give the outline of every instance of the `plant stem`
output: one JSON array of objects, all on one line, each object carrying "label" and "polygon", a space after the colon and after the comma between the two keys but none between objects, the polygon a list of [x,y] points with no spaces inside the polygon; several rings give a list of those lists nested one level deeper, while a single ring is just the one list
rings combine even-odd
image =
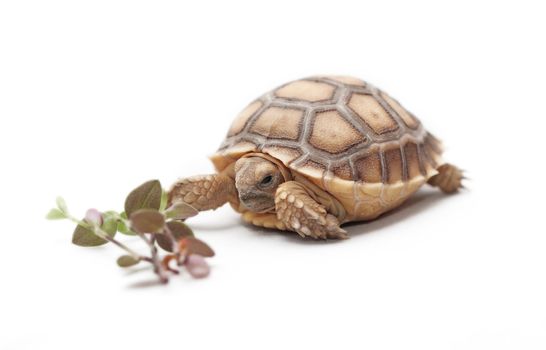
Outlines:
[{"label": "plant stem", "polygon": [[168,225],[165,225],[164,229],[167,236],[167,237],[171,240],[173,253],[178,257],[180,251],[179,247],[177,243],[178,243],[172,232],[169,228]]},{"label": "plant stem", "polygon": [[168,283],[168,276],[164,270],[158,255],[157,248],[155,244],[155,237],[156,236],[152,235],[150,240],[142,233],[137,232],[138,236],[143,240],[144,240],[149,247],[151,251],[151,257],[150,261],[154,266],[154,271],[159,277],[161,283]]},{"label": "plant stem", "polygon": [[67,218],[79,225],[92,230],[95,235],[114,244],[125,251],[131,256],[136,259],[141,260],[146,260],[145,258],[136,252],[114,238],[109,235],[105,232],[97,225],[91,225],[88,223],[78,219],[68,214]]}]

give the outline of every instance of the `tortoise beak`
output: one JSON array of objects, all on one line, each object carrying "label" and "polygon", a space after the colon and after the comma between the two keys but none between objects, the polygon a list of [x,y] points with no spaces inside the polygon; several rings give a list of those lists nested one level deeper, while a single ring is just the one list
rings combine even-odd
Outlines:
[{"label": "tortoise beak", "polygon": [[242,203],[246,207],[254,212],[267,212],[271,211],[273,207],[270,206],[271,199],[266,195],[250,191],[246,192],[239,193],[239,198]]},{"label": "tortoise beak", "polygon": [[239,193],[239,199],[243,202],[247,202],[257,198],[258,197],[256,194],[249,191],[250,192],[245,192]]}]

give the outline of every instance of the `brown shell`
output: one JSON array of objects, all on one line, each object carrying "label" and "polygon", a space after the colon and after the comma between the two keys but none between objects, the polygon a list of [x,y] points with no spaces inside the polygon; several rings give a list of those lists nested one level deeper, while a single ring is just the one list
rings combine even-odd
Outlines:
[{"label": "brown shell", "polygon": [[234,121],[225,140],[218,151],[211,159],[219,171],[248,152],[263,152],[280,160],[295,173],[299,173],[340,200],[347,210],[347,220],[373,218],[399,204],[422,185],[427,179],[436,174],[436,168],[441,162],[441,143],[425,130],[418,119],[387,94],[360,79],[349,77],[324,76],[307,78],[288,83],[262,96],[247,106]]}]

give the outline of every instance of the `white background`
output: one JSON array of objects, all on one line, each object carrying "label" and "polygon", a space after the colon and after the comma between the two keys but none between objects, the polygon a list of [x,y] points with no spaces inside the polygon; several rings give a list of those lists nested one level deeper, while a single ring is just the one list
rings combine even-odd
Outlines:
[{"label": "white background", "polygon": [[[0,5],[0,152],[1,156],[0,349],[220,349],[544,349],[546,345],[546,242],[544,224],[544,151],[546,58],[544,9],[539,2],[419,1],[252,2],[112,1],[1,1]],[[426,187],[400,209],[374,222],[347,227],[353,238],[340,242],[314,242],[242,225],[238,216],[227,207],[189,221],[198,235],[217,250],[209,279],[174,278],[168,286],[150,285],[152,272],[127,273],[114,264],[119,253],[113,245],[88,250],[69,244],[73,224],[43,220],[58,194],[64,196],[74,214],[81,215],[90,207],[121,210],[126,193],[147,179],[158,178],[168,187],[177,177],[213,171],[206,157],[218,147],[233,117],[253,98],[284,82],[314,74],[346,74],[362,77],[390,93],[420,118],[428,129],[446,142],[446,159],[468,170],[468,190],[450,197]]]}]

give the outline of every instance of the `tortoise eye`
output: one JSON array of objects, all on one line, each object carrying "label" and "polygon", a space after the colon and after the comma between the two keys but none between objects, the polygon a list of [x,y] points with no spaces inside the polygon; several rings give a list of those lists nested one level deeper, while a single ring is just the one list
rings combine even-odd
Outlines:
[{"label": "tortoise eye", "polygon": [[273,180],[273,176],[271,175],[266,175],[268,176],[264,177],[260,183],[261,186],[267,186],[271,184]]}]

